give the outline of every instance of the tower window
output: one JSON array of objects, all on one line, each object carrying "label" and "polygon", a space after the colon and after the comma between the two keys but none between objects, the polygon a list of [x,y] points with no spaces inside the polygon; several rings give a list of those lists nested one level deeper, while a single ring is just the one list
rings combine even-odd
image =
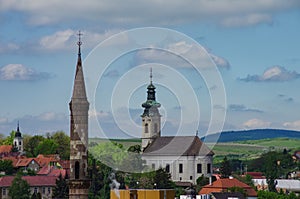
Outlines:
[{"label": "tower window", "polygon": [[202,164],[197,164],[197,173],[202,173]]},{"label": "tower window", "polygon": [[211,164],[207,164],[207,173],[210,174],[211,172]]},{"label": "tower window", "polygon": [[21,141],[19,141],[19,145],[21,145]]},{"label": "tower window", "polygon": [[166,170],[165,168],[166,172],[170,172],[170,165],[168,163],[166,166]]},{"label": "tower window", "polygon": [[75,164],[75,179],[79,179],[79,176],[80,166],[78,161],[76,161]]},{"label": "tower window", "polygon": [[146,133],[150,132],[148,130],[148,124],[146,122],[145,127],[145,133]]},{"label": "tower window", "polygon": [[179,173],[183,173],[183,164],[179,164]]}]

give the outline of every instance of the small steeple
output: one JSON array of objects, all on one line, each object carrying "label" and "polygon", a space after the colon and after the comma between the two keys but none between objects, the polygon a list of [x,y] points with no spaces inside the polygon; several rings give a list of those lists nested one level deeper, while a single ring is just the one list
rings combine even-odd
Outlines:
[{"label": "small steeple", "polygon": [[22,137],[21,134],[20,130],[19,129],[19,122],[18,120],[17,129],[17,130],[15,134],[15,138],[18,137]]},{"label": "small steeple", "polygon": [[152,80],[153,76],[152,72],[152,68],[150,68],[150,83],[147,88],[147,101],[142,104],[142,107],[145,107],[144,112],[142,116],[152,114],[157,114],[159,115],[158,109],[161,105],[156,100],[156,95],[155,97],[156,90],[155,92],[156,87],[153,85]]}]

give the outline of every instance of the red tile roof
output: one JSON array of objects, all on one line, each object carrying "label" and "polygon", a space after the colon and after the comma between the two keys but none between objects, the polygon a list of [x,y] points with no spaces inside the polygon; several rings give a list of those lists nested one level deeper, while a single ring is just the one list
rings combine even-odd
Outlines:
[{"label": "red tile roof", "polygon": [[[36,187],[41,186],[54,186],[56,185],[56,181],[57,177],[53,176],[23,176],[22,179],[26,180],[29,184],[31,187],[36,186]],[[7,187],[11,186],[13,180],[15,176],[5,176],[0,178],[0,187]]]},{"label": "red tile roof", "polygon": [[7,153],[11,152],[12,148],[12,146],[10,145],[1,145],[0,148],[0,153]]},{"label": "red tile roof", "polygon": [[257,194],[255,190],[250,186],[234,178],[228,178],[224,179],[220,179],[214,182],[210,185],[207,185],[202,188],[199,192],[199,194],[209,194],[212,192],[226,192],[228,188],[234,187],[238,187],[242,188],[246,191],[248,196],[257,196]]}]

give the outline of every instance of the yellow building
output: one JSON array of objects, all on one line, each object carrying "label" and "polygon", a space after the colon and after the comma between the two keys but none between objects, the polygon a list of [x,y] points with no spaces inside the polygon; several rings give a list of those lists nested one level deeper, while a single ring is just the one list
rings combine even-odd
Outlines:
[{"label": "yellow building", "polygon": [[111,190],[110,195],[110,199],[174,199],[175,195],[175,190],[167,189],[157,189],[153,190],[145,189],[138,189],[136,190]]}]

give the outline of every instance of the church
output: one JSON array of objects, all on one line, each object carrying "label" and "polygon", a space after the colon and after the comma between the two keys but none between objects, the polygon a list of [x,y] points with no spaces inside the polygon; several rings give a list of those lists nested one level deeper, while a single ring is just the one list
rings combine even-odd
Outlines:
[{"label": "church", "polygon": [[152,68],[150,74],[150,83],[147,88],[147,100],[142,105],[144,111],[142,115],[142,159],[145,160],[147,166],[154,170],[161,168],[165,168],[166,171],[170,173],[173,181],[176,182],[186,182],[196,184],[196,179],[202,176],[211,177],[212,173],[213,152],[200,140],[198,136],[161,136],[161,116],[159,112],[160,103],[156,101],[156,88],[152,82]]}]

